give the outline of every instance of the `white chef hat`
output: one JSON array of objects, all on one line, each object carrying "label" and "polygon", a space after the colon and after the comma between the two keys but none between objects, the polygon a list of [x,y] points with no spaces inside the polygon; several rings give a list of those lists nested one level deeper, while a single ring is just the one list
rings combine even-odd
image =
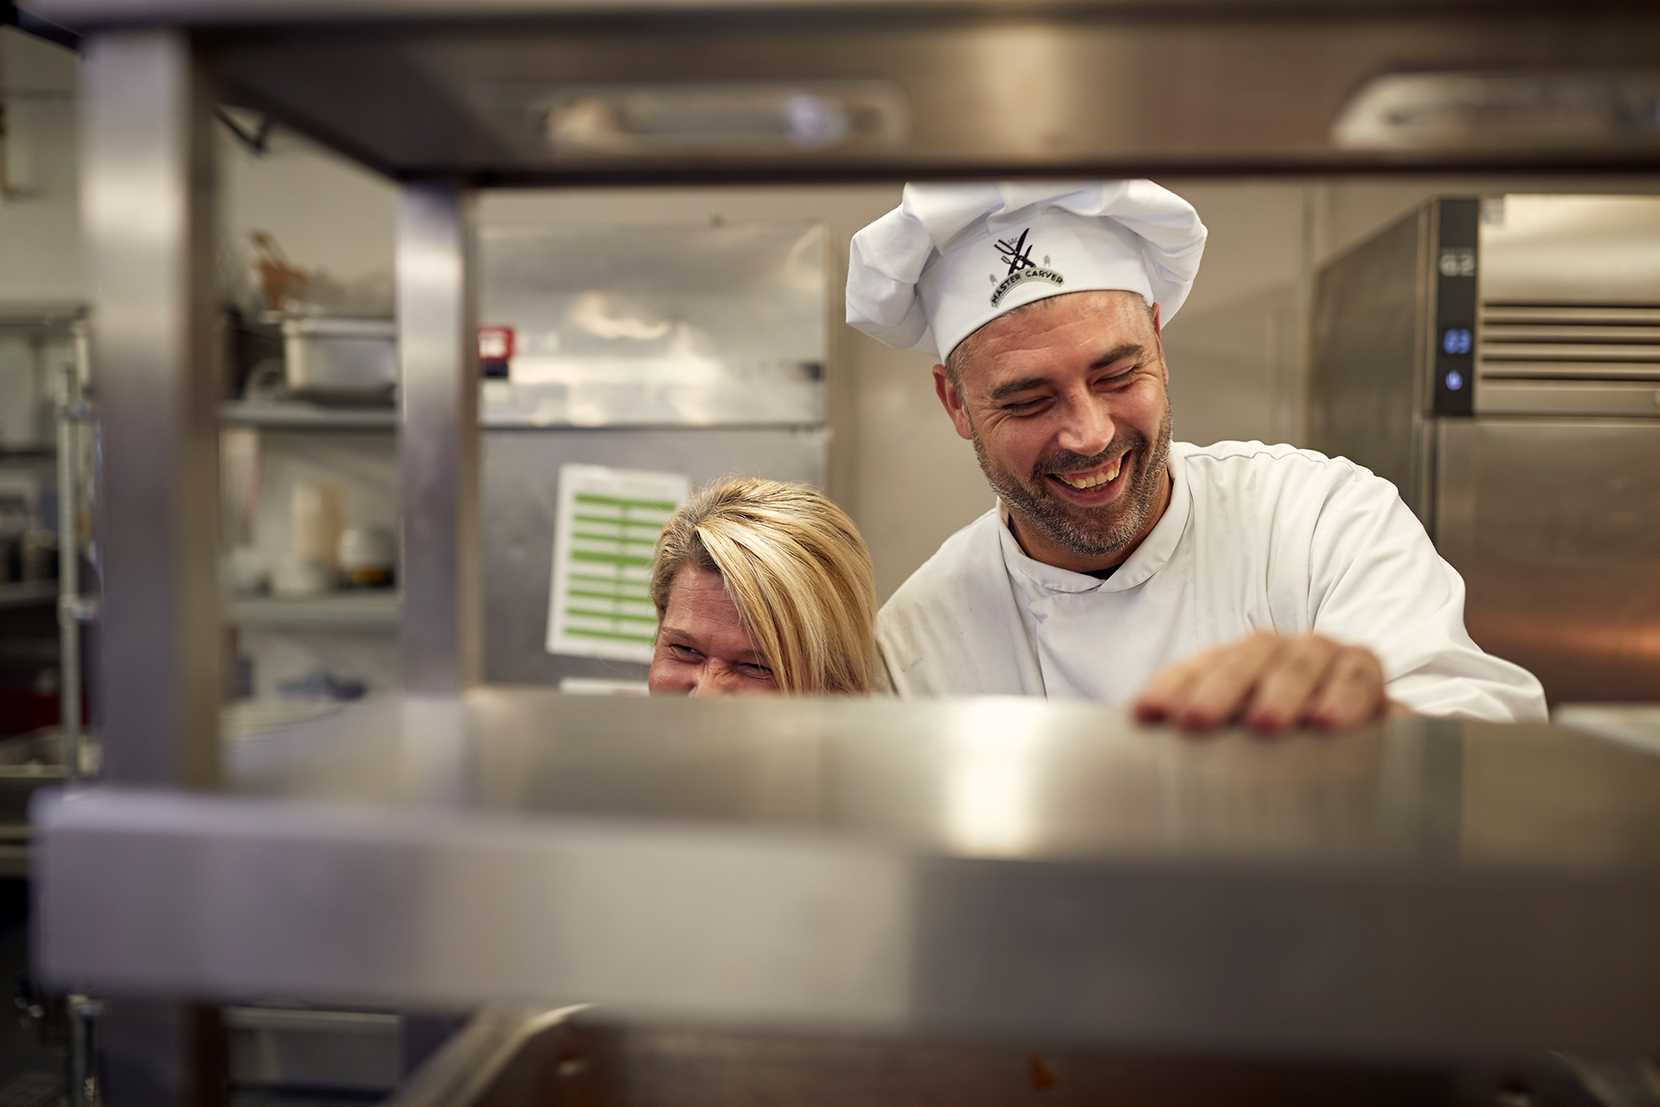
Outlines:
[{"label": "white chef hat", "polygon": [[935,350],[942,361],[960,341],[997,316],[1039,299],[1076,291],[1109,289],[1133,291],[1159,306],[1164,323],[1173,318],[1187,297],[1197,272],[1207,232],[1191,204],[1150,179],[1100,182],[905,185],[900,205],[858,232],[852,240],[846,299],[846,322],[890,345]]}]

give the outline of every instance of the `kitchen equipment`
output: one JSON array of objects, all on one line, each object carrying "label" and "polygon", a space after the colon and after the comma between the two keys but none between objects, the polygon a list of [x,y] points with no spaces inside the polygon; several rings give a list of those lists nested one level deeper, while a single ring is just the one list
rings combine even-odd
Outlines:
[{"label": "kitchen equipment", "polygon": [[301,480],[294,484],[291,495],[291,538],[293,559],[313,563],[332,573],[337,567],[343,527],[344,514],[342,493],[336,485]]},{"label": "kitchen equipment", "polygon": [[244,545],[234,548],[225,558],[225,585],[230,595],[241,596],[256,595],[266,590],[270,583],[271,570],[263,554],[256,547]]},{"label": "kitchen equipment", "polygon": [[736,472],[823,485],[828,474],[825,373],[830,290],[828,233],[814,222],[755,222],[703,225],[501,225],[482,228],[478,248],[480,317],[513,334],[505,380],[487,380],[481,393],[480,495],[484,665],[486,680],[556,685],[571,677],[644,684],[645,663],[548,653],[548,595],[558,492],[553,476],[567,463],[683,473],[695,484]]},{"label": "kitchen equipment", "polygon": [[1660,197],[1513,195],[1445,197],[1424,204],[1326,265],[1317,277],[1314,318],[1310,446],[1354,459],[1394,482],[1467,586],[1466,622],[1477,643],[1534,671],[1553,702],[1653,700],[1660,687]]},{"label": "kitchen equipment", "polygon": [[282,321],[287,390],[292,397],[324,403],[359,404],[389,404],[398,380],[396,326],[392,320],[311,316],[289,316]]},{"label": "kitchen equipment", "polygon": [[290,557],[278,562],[271,573],[271,588],[274,595],[288,597],[315,596],[331,590],[335,583],[334,573],[329,567],[313,560]]},{"label": "kitchen equipment", "polygon": [[394,584],[398,542],[396,534],[387,527],[373,526],[348,528],[341,535],[338,552],[338,562],[343,581],[349,585],[359,587],[386,587]]}]

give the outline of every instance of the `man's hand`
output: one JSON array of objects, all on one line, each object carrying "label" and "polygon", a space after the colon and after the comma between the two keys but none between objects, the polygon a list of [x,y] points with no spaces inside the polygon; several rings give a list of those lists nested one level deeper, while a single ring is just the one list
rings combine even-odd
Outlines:
[{"label": "man's hand", "polygon": [[1169,722],[1186,729],[1204,730],[1238,722],[1270,734],[1303,725],[1332,730],[1357,726],[1380,718],[1390,711],[1380,662],[1368,648],[1345,645],[1314,634],[1293,637],[1261,632],[1236,643],[1209,650],[1156,674],[1133,705],[1137,719],[1147,722]]}]

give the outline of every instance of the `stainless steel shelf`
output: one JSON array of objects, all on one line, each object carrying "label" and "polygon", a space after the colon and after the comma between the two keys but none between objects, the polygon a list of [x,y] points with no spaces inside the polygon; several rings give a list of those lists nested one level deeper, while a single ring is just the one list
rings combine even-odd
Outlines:
[{"label": "stainless steel shelf", "polygon": [[17,584],[0,584],[0,609],[7,609],[46,606],[56,602],[59,594],[57,581],[45,581]]},{"label": "stainless steel shelf", "polygon": [[36,302],[0,302],[0,330],[13,330],[68,333],[72,325],[86,316],[87,310],[84,304],[52,301]]},{"label": "stainless steel shelf", "polygon": [[235,402],[225,404],[221,410],[224,425],[275,429],[356,431],[367,430],[397,431],[397,413],[394,408],[344,407],[331,407],[293,402]]},{"label": "stainless steel shelf", "polygon": [[401,596],[395,592],[379,591],[375,592],[335,592],[313,597],[255,597],[232,599],[226,607],[226,622],[250,629],[302,628],[308,627],[342,629],[395,630],[401,617]]},{"label": "stainless steel shelf", "polygon": [[[914,179],[920,176],[1142,176],[1426,169],[1642,169],[1660,160],[1652,129],[1623,122],[1624,105],[1648,95],[1660,18],[1653,5],[1601,0],[1556,9],[1534,4],[1525,21],[1491,0],[1080,0],[1040,3],[945,0],[888,5],[807,0],[630,0],[628,17],[595,0],[501,0],[480,4],[407,1],[36,0],[43,16],[94,33],[101,25],[212,28],[199,48],[234,102],[245,103],[395,179],[442,177],[495,185]],[[807,101],[836,126],[833,136],[793,131],[789,104]],[[1162,101],[1157,120],[1130,109],[1152,84],[1190,90]],[[1543,98],[1576,105],[1572,124],[1531,107]],[[360,94],[365,71],[378,73],[376,96]],[[635,101],[653,122],[630,126]]]},{"label": "stainless steel shelf", "polygon": [[1198,740],[1135,728],[1122,713],[1088,704],[1009,699],[925,703],[858,699],[734,701],[562,697],[549,691],[484,687],[465,696],[376,700],[223,750],[234,797],[105,787],[38,806],[41,966],[52,984],[97,992],[443,1008],[488,1002],[593,1003],[615,1017],[1099,1044],[1155,1043],[1195,1050],[1391,1056],[1505,1056],[1543,1048],[1638,1054],[1660,1036],[1660,757],[1562,729],[1403,719],[1366,733],[1266,741],[1242,734]]},{"label": "stainless steel shelf", "polygon": [[12,446],[0,446],[0,464],[11,462],[25,462],[56,461],[56,444],[44,444],[42,445]]}]

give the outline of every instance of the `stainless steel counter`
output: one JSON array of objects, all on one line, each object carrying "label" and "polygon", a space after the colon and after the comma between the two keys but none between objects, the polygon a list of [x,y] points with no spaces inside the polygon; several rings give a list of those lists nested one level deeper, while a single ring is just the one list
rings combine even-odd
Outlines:
[{"label": "stainless steel counter", "polygon": [[104,993],[423,1007],[487,1002],[597,1003],[621,1017],[931,1034],[1039,1035],[1056,1042],[1349,1055],[1494,1055],[1547,1047],[1642,1051],[1660,1039],[1660,758],[1569,730],[1408,720],[1345,737],[1195,739],[1137,729],[1112,710],[1042,701],[705,703],[585,698],[489,687],[459,700],[393,700],[343,712],[302,729],[242,741],[226,755],[236,797],[101,788],[38,807],[41,966],[52,982]]}]

